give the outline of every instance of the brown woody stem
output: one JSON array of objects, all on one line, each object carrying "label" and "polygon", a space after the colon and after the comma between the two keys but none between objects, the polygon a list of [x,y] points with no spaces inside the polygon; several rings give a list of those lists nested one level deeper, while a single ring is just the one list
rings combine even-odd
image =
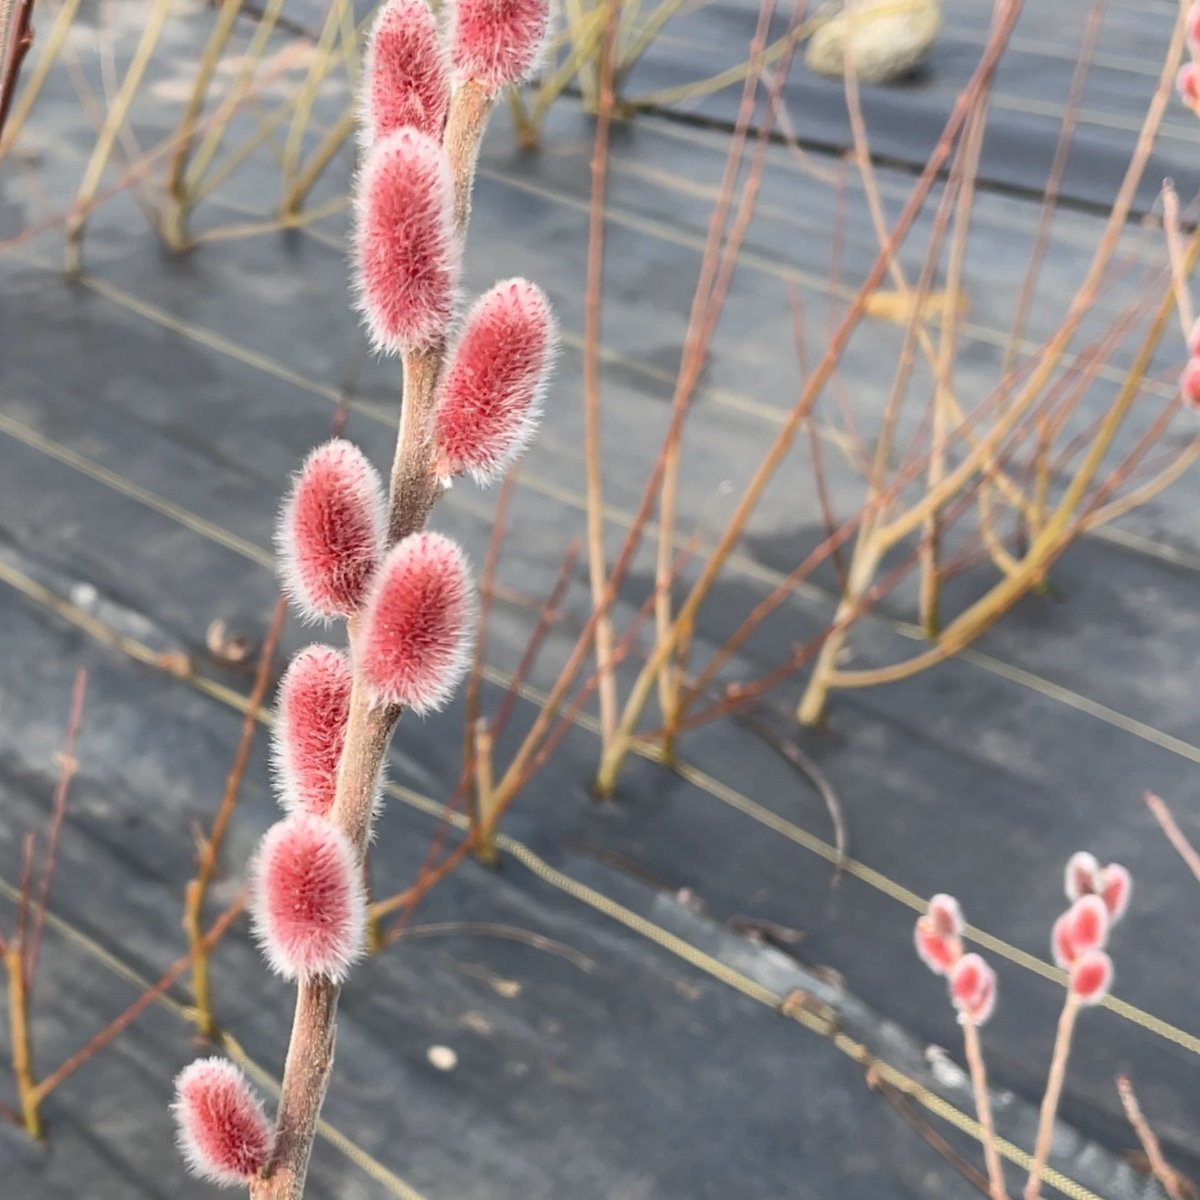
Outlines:
[{"label": "brown woody stem", "polygon": [[[252,1200],[302,1200],[310,1155],[332,1067],[340,985],[322,976],[300,982],[281,1091],[273,1155],[262,1176],[249,1185]],[[441,340],[433,346],[413,349],[405,353],[402,410],[389,491],[389,539],[393,543],[423,528],[441,491],[432,454],[431,421],[438,383],[446,356],[446,344]],[[365,855],[383,762],[401,712],[398,706],[374,706],[356,666],[352,687],[349,716],[331,818],[346,832],[361,857]],[[477,84],[468,80],[453,96],[443,142],[454,182],[456,233],[463,240],[469,213],[471,185],[480,142],[493,99]],[[356,657],[357,621],[350,619],[348,629],[352,661]]]},{"label": "brown woody stem", "polygon": [[1041,1106],[1035,1148],[1029,1176],[1024,1193],[1024,1200],[1039,1200],[1042,1178],[1052,1144],[1055,1120],[1063,1085],[1073,1032],[1080,1005],[1079,1000],[1069,991],[1059,1021],[1048,1080]]},{"label": "brown woody stem", "polygon": [[987,1169],[990,1200],[1008,1200],[1004,1179],[1003,1169],[996,1141],[994,1122],[987,1082],[986,1070],[980,1043],[978,1026],[968,1018],[963,1024],[965,1052],[971,1078]]},{"label": "brown woody stem", "polygon": [[41,1140],[44,1132],[32,1060],[32,1042],[29,1021],[29,1008],[21,940],[16,940],[7,949],[4,957],[8,980],[8,998],[10,1033],[13,1068],[24,1128],[31,1137]]}]

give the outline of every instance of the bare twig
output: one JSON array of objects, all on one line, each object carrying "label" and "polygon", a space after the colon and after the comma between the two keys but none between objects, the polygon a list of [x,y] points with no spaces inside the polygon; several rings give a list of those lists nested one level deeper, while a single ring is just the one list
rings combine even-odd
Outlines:
[{"label": "bare twig", "polygon": [[472,663],[465,691],[465,710],[463,744],[463,769],[468,817],[473,823],[478,824],[478,791],[470,787],[469,782],[480,714],[480,695],[487,640],[488,621],[495,592],[495,575],[508,524],[508,515],[516,484],[517,472],[515,468],[506,476],[498,498],[491,534],[480,579],[480,601]]},{"label": "bare twig", "polygon": [[[615,45],[621,0],[610,0],[601,46],[599,107],[592,155],[583,362],[585,434],[584,451],[586,474],[588,567],[593,604],[597,606],[605,590],[606,574],[600,435],[600,410],[601,406],[599,360],[609,142],[614,100]],[[613,738],[617,716],[616,682],[611,663],[613,634],[608,613],[600,615],[595,628],[596,663],[601,676],[599,691],[601,742],[606,748]]]},{"label": "bare twig", "polygon": [[245,894],[237,896],[214,923],[198,947],[191,948],[168,969],[155,984],[148,988],[122,1013],[96,1034],[82,1047],[39,1083],[36,1090],[36,1096],[39,1103],[56,1088],[122,1032],[153,1003],[166,993],[189,968],[197,951],[207,952],[221,939],[245,906]]},{"label": "bare twig", "polygon": [[829,814],[833,828],[836,857],[833,884],[839,883],[848,853],[848,838],[843,806],[837,792],[828,776],[794,739],[781,736],[768,722],[757,715],[752,704],[741,718],[780,755],[804,775],[818,792]]},{"label": "bare twig", "polygon": [[1039,1200],[1043,1175],[1053,1140],[1055,1120],[1063,1086],[1073,1033],[1080,1006],[1080,1002],[1073,992],[1068,991],[1059,1021],[1048,1078],[1041,1105],[1034,1152],[1023,1200]]},{"label": "bare twig", "polygon": [[1195,321],[1194,312],[1184,260],[1183,238],[1181,233],[1178,196],[1171,180],[1165,180],[1162,189],[1163,211],[1163,223],[1178,311],[1184,338],[1190,338]]},{"label": "bare twig", "polygon": [[986,1071],[980,1043],[978,1027],[972,1019],[964,1014],[963,1027],[965,1053],[970,1073],[987,1169],[990,1200],[1008,1200],[1002,1164],[997,1145]]},{"label": "bare twig", "polygon": [[203,927],[205,899],[216,871],[225,835],[237,804],[243,777],[248,766],[255,736],[260,724],[259,716],[271,679],[274,656],[285,623],[287,612],[286,600],[280,598],[275,604],[269,628],[263,644],[253,686],[248,699],[239,741],[219,806],[209,831],[200,841],[197,875],[188,883],[185,894],[184,927],[193,950],[192,971],[193,1014],[201,1037],[212,1038],[217,1032],[208,971],[208,955]]},{"label": "bare twig", "polygon": [[587,975],[596,970],[596,962],[589,957],[573,947],[544,935],[506,924],[486,922],[439,922],[420,925],[411,925],[395,933],[391,940],[413,940],[451,936],[495,938],[519,943],[564,959]]},{"label": "bare twig", "polygon": [[2,137],[23,61],[33,41],[32,21],[34,0],[0,0],[0,140]]},{"label": "bare twig", "polygon": [[60,772],[53,799],[51,817],[47,833],[39,889],[25,954],[25,976],[27,993],[32,994],[49,895],[57,861],[57,848],[65,815],[68,792],[78,766],[75,756],[75,747],[81,722],[88,678],[86,670],[80,669],[76,674],[67,728],[59,758]]},{"label": "bare twig", "polygon": [[8,985],[8,1012],[12,1065],[21,1111],[21,1122],[30,1137],[40,1140],[44,1133],[36,1094],[26,953],[35,845],[34,833],[27,833],[22,840],[22,853],[18,894],[18,909],[15,936],[5,947],[4,962]]},{"label": "bare twig", "polygon": [[1145,802],[1166,836],[1195,877],[1200,881],[1200,853],[1195,849],[1179,827],[1165,802],[1152,792],[1148,791],[1143,794]]},{"label": "bare twig", "polygon": [[1145,1153],[1155,1179],[1161,1184],[1171,1200],[1186,1200],[1183,1183],[1180,1176],[1169,1164],[1163,1155],[1159,1140],[1142,1113],[1129,1076],[1122,1075],[1117,1078],[1117,1088],[1126,1116],[1138,1137]]},{"label": "bare twig", "polygon": [[[298,985],[295,1014],[285,1064],[273,1151],[264,1173],[249,1187],[252,1200],[300,1200],[303,1194],[311,1150],[331,1071],[340,985],[325,976],[303,978]],[[390,480],[388,524],[389,540],[395,542],[423,527],[441,491],[433,458],[434,444],[430,431],[436,392],[446,353],[444,341],[404,354],[404,388],[397,447]],[[401,711],[398,705],[373,705],[360,670],[354,672],[344,744],[330,818],[341,827],[361,858],[365,854],[379,775]],[[467,79],[453,94],[443,140],[454,188],[454,213],[457,236],[464,239],[469,216],[471,191],[480,140],[491,108],[491,97],[479,82]],[[359,627],[353,617],[347,624],[352,653]]]}]

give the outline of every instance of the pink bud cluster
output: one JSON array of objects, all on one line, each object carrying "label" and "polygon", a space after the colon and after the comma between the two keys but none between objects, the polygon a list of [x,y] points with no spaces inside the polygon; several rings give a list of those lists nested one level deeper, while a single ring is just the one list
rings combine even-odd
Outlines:
[{"label": "pink bud cluster", "polygon": [[[449,0],[449,47],[425,0],[383,0],[369,38],[361,113],[363,163],[355,194],[354,273],[359,306],[376,349],[420,356],[423,377],[434,382],[419,398],[415,442],[428,457],[402,464],[447,478],[466,473],[487,483],[518,456],[531,436],[554,351],[555,323],[544,293],[524,279],[506,280],[477,300],[449,352],[462,250],[461,210],[486,112],[502,88],[523,79],[536,64],[548,23],[548,0]],[[365,765],[378,767],[382,749],[345,764],[355,729],[371,728],[372,710],[408,708],[424,714],[444,705],[465,670],[475,604],[468,563],[458,545],[439,534],[416,532],[389,546],[387,505],[382,481],[361,450],[338,438],[312,451],[291,483],[277,527],[281,579],[296,609],[310,620],[346,620],[351,652],[315,644],[296,656],[280,684],[273,750],[275,777],[286,816],[267,831],[252,863],[250,908],[254,931],[272,968],[288,979],[341,981],[364,949],[367,913],[361,848],[345,831],[338,784]],[[183,1151],[195,1172],[223,1185],[250,1183],[269,1164],[274,1134],[241,1073],[220,1060],[201,1060],[180,1073],[176,1111]],[[355,812],[344,823],[357,828]]]},{"label": "pink bud cluster", "polygon": [[1177,77],[1177,90],[1184,103],[1194,110],[1200,109],[1200,64],[1196,61],[1200,55],[1200,0],[1196,1],[1190,9],[1186,18],[1187,43],[1192,58],[1182,66]]},{"label": "pink bud cluster", "polygon": [[[382,553],[384,517],[381,488],[364,482],[375,474],[357,449],[337,439],[312,452],[283,506],[278,535],[283,572],[295,603],[302,613],[352,615],[360,628],[361,666],[373,702],[400,705],[425,714],[441,706],[453,691],[464,670],[473,610],[469,567],[458,545],[442,535],[418,533]],[[275,755],[288,806],[322,814],[328,811],[350,703],[349,663],[327,647],[312,647],[297,659],[282,683]]]},{"label": "pink bud cluster", "polygon": [[461,255],[461,232],[454,227],[454,181],[443,138],[452,99],[452,81],[478,84],[490,100],[505,86],[522,80],[535,65],[548,27],[549,0],[461,0],[451,10],[449,52],[425,0],[387,0],[380,10],[368,42],[361,128],[364,162],[356,192],[354,246],[355,282],[359,305],[376,350],[397,353],[437,346],[447,335],[453,318]]},{"label": "pink bud cluster", "polygon": [[918,955],[934,973],[946,977],[952,1002],[958,1010],[960,1021],[982,1026],[990,1017],[995,1007],[997,987],[994,971],[982,957],[975,953],[964,953],[962,941],[964,921],[960,905],[955,898],[946,894],[938,894],[931,898],[926,911],[916,922],[914,938]]},{"label": "pink bud cluster", "polygon": [[[547,0],[460,0],[451,17],[453,52],[448,56],[425,0],[389,0],[381,9],[369,41],[362,131],[365,159],[356,194],[355,277],[359,305],[376,349],[394,353],[434,346],[447,339],[453,319],[462,241],[454,226],[451,168],[442,141],[451,94],[449,61],[459,81],[474,80],[491,93],[523,76],[536,60],[548,19]],[[556,343],[555,321],[544,292],[524,279],[499,282],[472,306],[448,359],[437,393],[433,427],[437,469],[444,479],[469,472],[480,484],[492,481],[521,454],[535,429]]]},{"label": "pink bud cluster", "polygon": [[243,1186],[258,1176],[267,1163],[272,1147],[273,1133],[259,1101],[241,1071],[228,1061],[213,1057],[195,1061],[183,1070],[176,1079],[176,1099],[173,1106],[179,1145],[189,1169],[197,1176],[219,1186]]},{"label": "pink bud cluster", "polygon": [[[286,500],[279,526],[280,553],[293,597],[303,612],[350,614],[355,624],[354,652],[365,704],[403,706],[423,714],[444,705],[464,673],[475,605],[468,564],[457,544],[442,535],[417,532],[382,553],[384,523],[382,490],[360,451],[336,439],[311,453]],[[272,967],[289,980],[323,976],[340,981],[363,950],[366,910],[359,855],[331,816],[356,684],[349,656],[329,646],[313,645],[297,654],[280,684],[272,753],[282,803],[291,815],[268,830],[253,864],[251,909],[256,934]]]},{"label": "pink bud cluster", "polygon": [[1065,870],[1064,891],[1071,905],[1054,923],[1051,941],[1055,962],[1069,973],[1069,992],[1082,1004],[1098,1004],[1110,990],[1113,976],[1113,966],[1106,949],[1111,929],[1127,911],[1132,889],[1131,876],[1126,868],[1116,863],[1102,867],[1092,854],[1080,851],[1070,857]]}]

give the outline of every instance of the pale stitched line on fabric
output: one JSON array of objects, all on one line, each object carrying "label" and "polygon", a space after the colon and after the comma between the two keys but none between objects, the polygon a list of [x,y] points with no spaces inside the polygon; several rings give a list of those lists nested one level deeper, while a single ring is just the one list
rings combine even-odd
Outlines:
[{"label": "pale stitched line on fabric", "polygon": [[[840,861],[834,846],[690,764],[681,763],[678,771],[688,782],[834,865]],[[0,580],[96,638],[149,665],[158,665],[160,656],[134,639],[121,635],[0,559]],[[1200,1038],[1130,1003],[1109,994],[1103,1003],[1111,1012],[1185,1050],[1200,1055]],[[1066,976],[1055,967],[981,929],[970,926],[966,934],[980,946],[1062,987]],[[879,871],[851,858],[841,864],[846,873],[918,913],[925,907],[925,899]],[[246,700],[239,692],[194,673],[187,677],[190,685],[240,712],[246,711]],[[506,687],[512,685],[512,677],[485,665],[482,674],[491,682]],[[531,686],[523,683],[517,694],[534,703],[545,703],[546,696]],[[573,714],[574,724],[596,734],[599,725],[588,714]],[[646,747],[634,746],[635,752],[646,758],[654,757]],[[259,719],[269,723],[269,715],[260,712]]]}]

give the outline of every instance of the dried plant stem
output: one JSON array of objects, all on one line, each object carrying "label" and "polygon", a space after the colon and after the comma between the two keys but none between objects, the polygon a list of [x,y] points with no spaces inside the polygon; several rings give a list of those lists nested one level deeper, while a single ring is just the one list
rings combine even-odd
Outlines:
[{"label": "dried plant stem", "polygon": [[169,166],[166,182],[167,204],[161,223],[162,236],[174,250],[182,249],[187,243],[186,223],[189,209],[184,184],[190,154],[199,119],[222,53],[231,35],[241,11],[242,0],[223,0],[217,20],[200,59],[198,72],[178,127],[176,147]]},{"label": "dried plant stem", "polygon": [[[872,581],[881,556],[880,548],[874,539],[859,543],[856,548],[845,590],[835,612],[831,632],[823,641],[812,672],[812,680],[827,678],[836,670],[844,642],[844,631],[848,629],[860,610],[866,593]],[[804,725],[815,725],[820,719],[824,709],[825,693],[809,684],[797,712],[797,719]]]},{"label": "dried plant stem", "polygon": [[290,191],[293,179],[299,167],[304,138],[312,113],[319,87],[332,65],[335,44],[342,27],[342,12],[347,7],[346,0],[336,0],[328,8],[305,79],[295,98],[292,121],[283,152],[281,166],[285,195]]},{"label": "dried plant stem", "polygon": [[1159,1182],[1172,1200],[1186,1200],[1183,1180],[1165,1159],[1158,1139],[1141,1111],[1131,1080],[1123,1074],[1117,1078],[1117,1087],[1124,1111],[1143,1148],[1155,1179]]},{"label": "dried plant stem", "polygon": [[[746,79],[716,201],[710,218],[700,271],[694,293],[672,404],[675,419],[664,441],[662,456],[655,603],[656,638],[664,636],[672,624],[671,581],[683,423],[708,359],[710,345],[744,237],[755,208],[774,111],[769,109],[760,129],[758,153],[746,181],[735,221],[726,238],[726,227],[742,163],[749,128],[755,109],[759,75],[755,72]],[[675,762],[676,729],[680,715],[680,692],[691,628],[680,636],[675,650],[658,674],[659,701],[665,724],[659,752],[664,763]],[[764,0],[750,47],[751,62],[762,57],[775,1]],[[775,99],[791,59],[787,57],[776,71]]]},{"label": "dried plant stem", "polygon": [[53,799],[37,901],[33,908],[32,919],[24,950],[26,993],[31,996],[34,987],[42,937],[50,892],[57,862],[57,849],[65,817],[67,800],[71,784],[78,767],[75,750],[82,719],[88,676],[86,670],[81,669],[76,672],[67,727],[59,757],[59,775]]},{"label": "dried plant stem", "polygon": [[986,1068],[981,1049],[978,1026],[969,1018],[963,1021],[964,1048],[972,1083],[987,1169],[990,1200],[1008,1200],[1001,1159],[996,1142],[995,1129],[987,1081]]},{"label": "dried plant stem", "polygon": [[[1017,570],[1006,577],[952,621],[941,633],[936,645],[924,653],[889,667],[848,672],[814,670],[799,713],[801,719],[818,720],[828,690],[832,687],[863,687],[899,681],[955,655],[1010,609],[1026,591],[1044,577],[1045,571],[1069,545],[1083,518],[1076,515],[1130,407],[1137,397],[1174,306],[1174,292],[1169,286],[1118,395],[1104,417],[1084,459],[1056,508],[1030,545]],[[1195,237],[1187,255],[1190,270],[1200,256],[1200,235]],[[887,528],[876,532],[881,553],[894,543]],[[822,659],[836,637],[839,649],[849,626],[840,629],[823,646]],[[906,529],[913,512],[925,505],[920,501],[906,517],[898,518],[892,528]],[[1006,424],[1002,420],[993,431],[993,435]]]},{"label": "dried plant stem", "polygon": [[5,126],[23,61],[33,41],[32,19],[34,0],[0,0],[0,138],[3,137]]},{"label": "dried plant stem", "polygon": [[[878,494],[891,452],[895,426],[913,362],[912,342],[915,338],[934,373],[936,403],[940,405],[938,420],[943,430],[934,429],[934,453],[930,457],[930,476],[935,477],[933,459],[940,444],[939,432],[944,431],[946,416],[959,422],[969,444],[976,445],[976,439],[947,379],[952,355],[937,351],[922,321],[956,188],[961,188],[961,171],[956,169],[939,205],[926,256],[915,291],[910,288],[903,267],[894,257],[889,262],[889,273],[900,295],[910,299],[910,316],[869,478],[871,497]],[[871,150],[855,75],[851,70],[846,73],[846,95],[858,166],[869,213],[881,248],[887,244],[887,224],[871,157]],[[1015,483],[1001,470],[994,457],[987,458],[982,469],[1011,503],[1024,513],[1029,503]],[[990,522],[984,520],[983,538],[997,566],[1007,574],[1015,567],[1015,561],[991,534]],[[943,297],[943,347],[949,349],[949,319],[957,315],[958,294]],[[931,573],[926,582],[925,607],[928,613],[935,603],[937,584]],[[873,514],[866,516],[855,548],[867,540],[877,519]],[[990,488],[985,484],[981,489],[981,503],[990,515]],[[972,129],[979,129],[982,109],[972,112]],[[927,628],[932,629],[935,621],[927,620]],[[980,91],[980,104],[988,94]],[[939,468],[936,479],[945,473]]]},{"label": "dried plant stem", "polygon": [[[599,359],[603,274],[605,217],[609,142],[613,104],[614,39],[620,12],[620,0],[610,0],[602,44],[599,107],[592,155],[583,362],[588,570],[593,606],[598,607],[606,585],[606,573],[600,431],[601,404]],[[610,745],[615,731],[617,715],[616,679],[612,672],[613,630],[608,612],[600,613],[594,631],[599,687],[600,735],[602,750]]]},{"label": "dried plant stem", "polygon": [[[276,1121],[276,1141],[266,1170],[249,1186],[251,1200],[302,1200],[312,1146],[331,1071],[340,985],[321,975],[300,981]],[[389,491],[389,537],[393,543],[423,527],[441,491],[432,460],[430,425],[435,395],[446,352],[444,342],[432,347],[408,352],[404,359],[404,386],[400,425]],[[395,705],[373,705],[360,670],[354,670],[347,725],[330,819],[342,828],[361,858],[365,856],[380,778],[388,746],[402,711]],[[468,80],[453,95],[443,141],[453,179],[456,226],[460,239],[465,239],[472,182],[481,138],[492,103],[482,87]],[[357,622],[352,618],[347,624],[352,661],[356,660]]]},{"label": "dried plant stem", "polygon": [[[4,120],[0,124],[0,160],[2,160],[15,141],[63,45],[82,0],[64,0],[57,13],[48,35],[40,44],[42,48],[35,68],[22,91],[21,99],[4,116]],[[13,87],[15,93],[16,76],[14,72]]]},{"label": "dried plant stem", "polygon": [[1152,792],[1147,791],[1144,795],[1145,802],[1171,844],[1197,879],[1200,882],[1200,854],[1190,842],[1178,825],[1165,802]]},{"label": "dried plant stem", "polygon": [[509,89],[519,145],[523,149],[536,149],[539,143],[541,127],[549,107],[575,77],[584,78],[584,69],[596,55],[608,20],[608,5],[600,4],[579,23],[570,23],[560,36],[552,40],[547,57],[548,62],[557,61],[559,48],[569,45],[571,49],[562,58],[555,70],[542,76],[538,84],[531,109],[527,109],[519,89]]},{"label": "dried plant stem", "polygon": [[[28,110],[71,26],[71,21],[65,18],[76,10],[82,0],[65,0],[32,75],[10,120],[6,136],[0,144],[0,159],[7,150],[16,132],[28,114]],[[174,147],[177,135],[172,135],[127,165],[107,187],[99,188],[84,207],[84,216],[104,202],[145,178],[150,172]],[[0,242],[0,250],[9,250],[29,242],[45,232],[60,227],[79,214],[76,205],[68,209],[54,211],[28,224],[16,234]],[[292,56],[285,52],[278,56],[272,66],[254,86],[257,91],[273,82],[288,64]],[[200,122],[205,127],[220,114],[215,114]],[[284,105],[280,110],[281,115],[287,110]]]},{"label": "dried plant stem", "polygon": [[[891,238],[872,266],[845,316],[831,335],[826,349],[749,483],[669,632],[659,638],[630,694],[614,744],[600,762],[596,789],[610,792],[632,743],[634,727],[662,666],[675,649],[677,639],[690,627],[698,610],[738,541],[763,492],[786,456],[801,425],[834,372],[847,344],[865,313],[868,297],[875,291],[900,243],[910,230],[938,174],[969,111],[974,96],[993,69],[1007,43],[1007,37],[1022,8],[1022,0],[1009,0],[1004,16],[993,33],[976,73],[960,96],[938,142],[895,225]],[[661,477],[661,467],[653,473],[647,488],[655,487]]]},{"label": "dried plant stem", "polygon": [[[920,318],[930,294],[937,257],[934,249],[940,249],[944,216],[953,188],[948,187],[936,218],[929,249],[915,290],[909,285],[902,265],[893,255],[888,264],[889,274],[901,295],[910,298],[910,314],[902,357],[907,363],[911,358],[911,340],[914,336],[935,375],[935,382],[955,419],[966,426],[967,419],[947,381],[948,371],[940,368],[940,356]],[[871,151],[857,87],[853,75],[848,75],[846,81],[847,102],[855,145],[857,162],[870,217],[881,248],[887,245],[888,237],[883,205],[871,158]],[[878,444],[874,461],[873,486],[878,490],[887,458],[890,454],[892,430],[896,419],[901,389],[893,390],[886,419],[886,435]],[[1017,485],[1002,471],[993,457],[985,461],[984,469],[1009,502],[1023,511],[1028,508],[1028,502]],[[976,435],[967,427],[964,431],[969,444],[975,445]]]},{"label": "dried plant stem", "polygon": [[1106,0],[1094,0],[1090,10],[1079,55],[1076,62],[1067,98],[1063,120],[1046,184],[1042,191],[1042,201],[1038,224],[1016,307],[1016,314],[1010,331],[1000,373],[1007,377],[1015,365],[1020,345],[1023,341],[1037,283],[1042,269],[1060,193],[1061,183],[1078,120],[1084,90],[1094,57],[1096,42],[1102,26]]},{"label": "dried plant stem", "polygon": [[123,125],[162,32],[171,7],[171,0],[155,0],[123,80],[107,116],[91,155],[67,221],[66,232],[66,267],[69,273],[78,273],[82,267],[82,241],[87,218],[117,137]]},{"label": "dried plant stem", "polygon": [[[463,767],[460,788],[466,788],[466,811],[472,828],[478,827],[480,816],[479,788],[471,786],[477,738],[482,719],[480,715],[480,696],[486,650],[488,625],[495,593],[495,577],[506,532],[517,476],[515,470],[510,470],[506,476],[497,501],[491,533],[480,579],[480,602],[477,620],[472,664],[465,692],[465,713],[462,758]],[[372,921],[378,921],[377,909],[372,905]]]},{"label": "dried plant stem", "polygon": [[493,767],[493,739],[485,720],[477,724],[473,754],[475,775],[476,818],[471,833],[474,839],[476,856],[487,865],[494,865],[499,861],[495,841],[495,826],[498,815],[496,806]]},{"label": "dried plant stem", "polygon": [[1028,1181],[1024,1193],[1024,1200],[1039,1200],[1042,1178],[1052,1144],[1056,1114],[1061,1096],[1074,1028],[1081,1003],[1073,993],[1068,992],[1059,1020],[1048,1078],[1041,1105],[1035,1145]]},{"label": "dried plant stem", "polygon": [[40,1111],[41,1095],[34,1072],[31,1019],[32,997],[50,890],[57,861],[57,847],[65,817],[67,797],[77,766],[74,752],[82,717],[88,674],[82,669],[76,673],[67,728],[59,758],[60,769],[52,803],[37,897],[33,898],[34,852],[35,837],[31,832],[23,838],[16,931],[11,943],[0,937],[0,946],[7,978],[7,998],[12,1066],[20,1108],[19,1121],[32,1139],[41,1140],[44,1132]]},{"label": "dried plant stem", "polygon": [[792,53],[798,43],[814,31],[819,22],[811,18],[794,25],[789,31],[767,47],[757,62],[753,58],[701,81],[664,88],[633,99],[622,101],[622,110],[632,112],[643,109],[668,108],[681,101],[691,101],[714,93],[741,82],[748,76],[773,64],[786,54]]},{"label": "dried plant stem", "polygon": [[[1088,453],[1053,515],[1042,525],[1021,562],[998,585],[948,625],[930,651],[894,666],[872,671],[836,672],[836,665],[850,625],[836,627],[825,642],[797,712],[798,720],[811,724],[819,721],[831,686],[872,686],[905,678],[954,655],[1008,610],[1019,597],[1043,578],[1047,567],[1062,553],[1074,532],[1069,525],[1144,380],[1174,304],[1174,287],[1170,287],[1119,394],[1107,412]],[[1184,44],[1181,16],[1120,190],[1086,276],[1073,299],[1063,323],[1042,352],[1028,380],[987,433],[937,485],[929,487],[924,497],[903,513],[869,531],[877,559],[938,512],[998,448],[1041,395],[1092,305],[1117,247],[1164,112]],[[1200,252],[1200,239],[1194,239],[1186,255],[1186,270],[1192,269]]]},{"label": "dried plant stem", "polygon": [[264,54],[283,7],[284,0],[269,0],[259,17],[258,25],[244,55],[240,57],[238,75],[229,93],[206,124],[205,135],[186,171],[183,186],[186,193],[185,203],[195,203],[197,187],[213,160],[231,120],[239,107],[252,92],[255,72]]},{"label": "dried plant stem", "polygon": [[[37,1085],[35,1099],[40,1104],[49,1094],[129,1026],[153,1003],[166,993],[187,970],[193,958],[193,950],[188,950],[154,984],[149,987],[118,1016],[96,1034]],[[245,897],[239,894],[213,924],[203,941],[202,948],[207,951],[222,938],[244,909]]]},{"label": "dried plant stem", "polygon": [[264,640],[252,689],[248,699],[239,742],[226,782],[221,802],[208,833],[200,839],[197,876],[186,885],[183,924],[192,953],[191,982],[193,1001],[192,1016],[201,1037],[212,1040],[218,1032],[212,1001],[208,969],[210,952],[205,939],[204,920],[204,904],[217,867],[225,835],[237,804],[241,786],[260,721],[260,713],[271,679],[274,656],[288,614],[286,603],[281,597],[276,603],[267,634]]},{"label": "dried plant stem", "polygon": [[28,1135],[40,1141],[44,1134],[33,1064],[29,1001],[21,939],[17,939],[5,950],[4,960],[8,984],[8,1005],[12,1062],[22,1122]]},{"label": "dried plant stem", "polygon": [[311,190],[334,156],[354,131],[356,116],[355,108],[351,106],[325,135],[287,190],[281,206],[281,216],[294,217],[300,212]]},{"label": "dried plant stem", "polygon": [[[939,341],[935,388],[933,401],[932,440],[927,479],[929,488],[935,488],[945,475],[948,427],[950,422],[953,387],[951,376],[955,355],[957,326],[968,235],[974,197],[974,189],[986,123],[989,89],[981,91],[979,106],[973,112],[964,137],[964,145],[956,165],[960,178],[954,236],[951,243]],[[941,523],[939,514],[931,513],[924,524],[919,565],[918,619],[928,638],[935,638],[939,627],[940,559]],[[921,320],[917,312],[913,319]]]},{"label": "dried plant stem", "polygon": [[1183,241],[1181,232],[1178,195],[1171,181],[1167,180],[1163,184],[1162,194],[1164,215],[1163,222],[1179,317],[1185,339],[1190,337],[1195,321],[1194,311],[1183,258]]}]

